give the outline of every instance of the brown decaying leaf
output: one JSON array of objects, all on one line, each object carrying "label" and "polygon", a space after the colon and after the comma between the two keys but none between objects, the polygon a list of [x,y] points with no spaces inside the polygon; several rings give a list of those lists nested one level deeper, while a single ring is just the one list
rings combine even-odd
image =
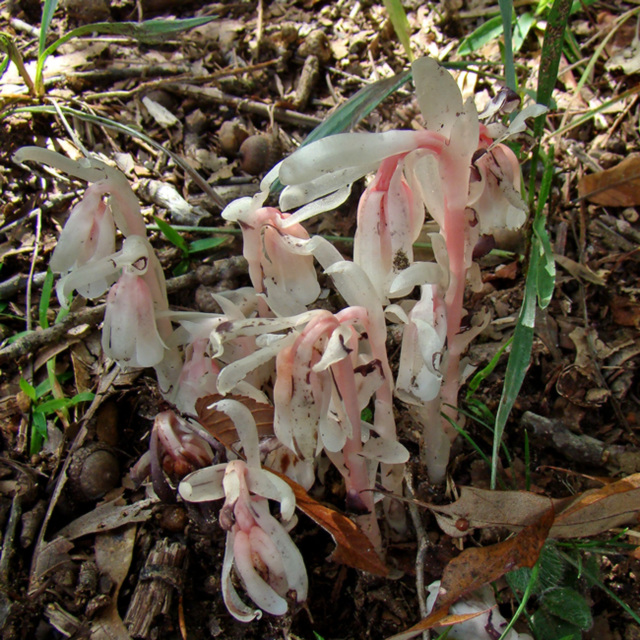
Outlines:
[{"label": "brown decaying leaf", "polygon": [[617,165],[604,171],[586,175],[579,181],[578,188],[580,198],[585,198],[593,203],[608,206],[615,206],[628,207],[640,204],[640,156],[627,157]]},{"label": "brown decaying leaf", "polygon": [[557,515],[549,534],[549,538],[571,538],[592,536],[634,521],[640,512],[640,474],[634,474],[626,478],[597,489],[589,490],[575,497],[554,500],[525,491],[492,491],[467,487],[462,487],[460,499],[447,506],[425,505],[435,513],[438,523],[444,532],[453,537],[463,537],[476,528],[503,527],[513,531],[518,531],[538,518],[552,503]]},{"label": "brown decaying leaf", "polygon": [[554,519],[554,509],[549,507],[540,518],[525,528],[515,536],[503,542],[486,547],[467,549],[449,563],[444,571],[439,592],[433,609],[429,616],[403,633],[395,635],[390,640],[407,640],[428,629],[445,624],[453,624],[446,618],[450,607],[457,601],[488,583],[496,580],[508,572],[521,567],[533,567],[537,561]]},{"label": "brown decaying leaf", "polygon": [[273,422],[274,410],[273,406],[258,402],[245,396],[215,394],[199,398],[196,403],[196,410],[200,423],[213,437],[226,447],[231,448],[239,439],[232,420],[224,413],[208,407],[221,399],[235,399],[245,405],[251,412],[256,422],[260,438],[273,436]]},{"label": "brown decaying leaf", "polygon": [[624,296],[612,296],[609,304],[613,321],[620,326],[634,327],[640,327],[640,304]]},{"label": "brown decaying leaf", "polygon": [[332,536],[336,544],[336,548],[328,559],[382,577],[388,577],[390,572],[367,537],[355,523],[343,514],[318,502],[309,496],[302,486],[284,475],[271,470],[290,485],[295,495],[297,507]]}]

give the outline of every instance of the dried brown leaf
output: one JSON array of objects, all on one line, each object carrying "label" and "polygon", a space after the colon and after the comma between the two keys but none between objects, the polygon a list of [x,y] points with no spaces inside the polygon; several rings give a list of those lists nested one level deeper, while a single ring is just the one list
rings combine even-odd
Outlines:
[{"label": "dried brown leaf", "polygon": [[215,403],[224,398],[237,400],[249,408],[256,422],[259,438],[273,436],[273,422],[274,410],[273,406],[259,402],[244,396],[214,394],[200,398],[196,403],[196,410],[200,424],[215,438],[226,447],[231,448],[239,439],[232,420],[223,412],[210,408]]},{"label": "dried brown leaf", "polygon": [[517,532],[541,516],[552,503],[557,514],[549,535],[552,538],[570,538],[591,536],[634,521],[640,511],[640,474],[634,474],[622,480],[617,481],[600,488],[587,491],[575,497],[555,500],[524,491],[492,491],[463,486],[460,499],[447,506],[425,505],[435,513],[438,523],[444,532],[453,537],[461,537],[478,528],[493,527],[503,527]]},{"label": "dried brown leaf", "polygon": [[[414,636],[425,630],[445,624],[452,624],[447,617],[450,607],[457,601],[488,583],[496,580],[508,572],[521,567],[533,567],[537,561],[554,519],[554,510],[548,508],[538,519],[509,540],[488,547],[467,549],[449,563],[444,571],[439,592],[433,609],[429,616],[403,633],[394,636],[389,640],[405,640]],[[546,499],[547,508],[550,502]]]},{"label": "dried brown leaf", "polygon": [[593,203],[608,206],[615,206],[628,207],[640,204],[640,156],[632,156],[625,159],[617,165],[607,170],[583,176],[578,185],[579,196],[588,200]]},{"label": "dried brown leaf", "polygon": [[336,548],[328,559],[375,575],[385,577],[389,576],[390,572],[375,550],[372,544],[356,523],[341,513],[320,503],[309,496],[303,487],[283,474],[277,473],[277,475],[287,482],[294,492],[298,508],[332,536],[336,544]]}]

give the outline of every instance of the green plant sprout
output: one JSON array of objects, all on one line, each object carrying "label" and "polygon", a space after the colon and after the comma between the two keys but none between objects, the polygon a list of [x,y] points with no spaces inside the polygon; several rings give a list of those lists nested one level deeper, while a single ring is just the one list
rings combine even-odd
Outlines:
[{"label": "green plant sprout", "polygon": [[189,269],[192,257],[195,254],[210,251],[226,243],[229,236],[203,238],[188,243],[177,230],[171,225],[165,221],[155,216],[152,216],[158,228],[167,239],[182,252],[182,259],[178,265],[173,269],[173,276],[184,275]]},{"label": "green plant sprout", "polygon": [[58,5],[58,0],[44,0],[43,9],[39,34],[38,53],[34,77],[30,76],[26,68],[21,54],[11,36],[6,33],[0,33],[0,49],[4,50],[6,55],[0,66],[0,76],[5,71],[10,60],[15,64],[32,98],[39,99],[43,98],[45,94],[44,79],[44,68],[47,59],[56,52],[59,47],[72,39],[94,33],[126,36],[134,38],[142,42],[152,42],[177,33],[206,24],[217,17],[213,16],[181,20],[151,20],[140,23],[130,22],[113,23],[107,22],[84,25],[70,31],[47,47],[47,41],[52,20]]},{"label": "green plant sprout", "polygon": [[[22,391],[31,401],[31,426],[30,451],[32,455],[39,452],[47,438],[47,420],[57,417],[67,426],[69,422],[69,409],[82,402],[92,401],[95,395],[91,392],[81,392],[70,398],[65,397],[61,383],[67,380],[71,375],[56,376],[56,357],[53,356],[46,361],[47,379],[35,386],[22,376],[19,381],[19,385]],[[53,273],[49,269],[44,282],[38,312],[40,329],[45,329],[49,327],[48,315],[54,279]],[[62,308],[55,321],[60,322],[69,311]]]}]

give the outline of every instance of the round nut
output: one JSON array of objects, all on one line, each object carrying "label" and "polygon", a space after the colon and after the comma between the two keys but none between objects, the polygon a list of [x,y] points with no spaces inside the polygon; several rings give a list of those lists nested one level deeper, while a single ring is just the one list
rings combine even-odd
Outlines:
[{"label": "round nut", "polygon": [[248,132],[235,120],[231,120],[223,122],[218,132],[218,138],[221,150],[226,156],[231,157],[237,154],[241,144],[248,138]]},{"label": "round nut", "polygon": [[276,164],[280,159],[282,151],[278,138],[272,135],[259,134],[248,137],[242,144],[239,151],[240,159],[240,166],[242,170],[252,175],[258,175],[264,173]]},{"label": "round nut", "polygon": [[100,443],[95,443],[85,447],[75,453],[68,472],[70,493],[74,499],[80,502],[95,502],[116,486],[120,480],[120,471],[118,461],[111,449]]}]

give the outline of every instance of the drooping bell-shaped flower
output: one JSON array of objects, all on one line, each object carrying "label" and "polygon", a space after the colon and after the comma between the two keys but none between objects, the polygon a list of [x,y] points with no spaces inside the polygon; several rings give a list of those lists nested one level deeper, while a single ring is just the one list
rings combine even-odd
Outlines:
[{"label": "drooping bell-shaped flower", "polygon": [[311,303],[318,297],[320,290],[312,257],[291,253],[285,240],[286,236],[304,239],[310,238],[305,229],[299,224],[289,225],[285,224],[291,214],[284,214],[272,207],[257,207],[256,200],[249,198],[244,198],[235,201],[224,210],[222,215],[225,219],[237,221],[241,226],[243,233],[243,253],[249,265],[249,274],[256,292],[266,294],[267,303],[277,315],[293,315],[306,311],[306,305]]},{"label": "drooping bell-shaped flower", "polygon": [[[178,490],[186,501],[197,502],[225,499],[219,517],[220,525],[227,533],[221,580],[223,599],[230,613],[240,621],[248,622],[261,616],[263,611],[276,615],[285,615],[289,601],[302,602],[307,598],[308,580],[302,556],[287,532],[287,527],[294,523],[295,497],[289,485],[279,477],[260,467],[257,427],[250,410],[238,401],[225,399],[217,402],[211,407],[229,415],[238,431],[246,461],[236,460],[197,471],[183,480]],[[233,584],[232,575],[234,570],[257,609],[249,607],[242,601]],[[270,514],[268,499],[280,502],[280,521]]]},{"label": "drooping bell-shaped flower", "polygon": [[136,367],[149,367],[159,364],[164,358],[166,347],[161,338],[156,322],[154,302],[151,292],[144,278],[134,266],[125,267],[118,281],[110,290],[107,299],[102,338],[102,346],[106,355],[125,366]]},{"label": "drooping bell-shaped flower", "polygon": [[[82,200],[74,207],[64,227],[50,261],[50,267],[54,273],[66,274],[87,263],[97,261],[115,253],[115,226],[110,208],[102,199],[102,192],[93,185],[87,189]],[[117,279],[112,275],[88,283],[78,288],[79,293],[88,298],[100,297]]]}]

